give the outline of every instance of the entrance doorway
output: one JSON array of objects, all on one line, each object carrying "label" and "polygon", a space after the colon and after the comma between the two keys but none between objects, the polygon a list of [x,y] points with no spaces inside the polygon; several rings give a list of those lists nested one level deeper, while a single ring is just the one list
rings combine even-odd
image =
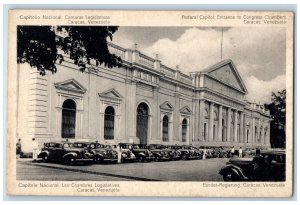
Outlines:
[{"label": "entrance doorway", "polygon": [[137,122],[136,135],[140,140],[140,144],[147,144],[148,127],[149,111],[148,105],[145,103],[140,103],[137,109]]}]

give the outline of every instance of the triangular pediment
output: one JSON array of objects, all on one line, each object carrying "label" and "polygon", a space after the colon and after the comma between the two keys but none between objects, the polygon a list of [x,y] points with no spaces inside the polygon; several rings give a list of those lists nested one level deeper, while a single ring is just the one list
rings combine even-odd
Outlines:
[{"label": "triangular pediment", "polygon": [[62,90],[64,90],[70,92],[74,92],[84,94],[86,92],[86,88],[83,87],[79,82],[74,79],[68,79],[70,80],[62,81],[63,82],[54,83],[54,85],[57,89]]},{"label": "triangular pediment", "polygon": [[174,109],[172,105],[170,105],[172,104],[167,101],[162,104],[160,106],[161,109],[168,110],[172,111]]},{"label": "triangular pediment", "polygon": [[193,113],[191,111],[191,110],[188,106],[184,106],[184,107],[180,109],[180,113],[189,114]]},{"label": "triangular pediment", "polygon": [[235,88],[245,93],[246,95],[247,91],[247,90],[235,66],[231,60],[225,60],[221,62],[210,67],[205,73],[211,77],[225,84]]},{"label": "triangular pediment", "polygon": [[117,100],[121,100],[123,98],[121,94],[116,90],[113,88],[111,89],[101,93],[99,93],[99,96],[103,98],[108,98]]}]

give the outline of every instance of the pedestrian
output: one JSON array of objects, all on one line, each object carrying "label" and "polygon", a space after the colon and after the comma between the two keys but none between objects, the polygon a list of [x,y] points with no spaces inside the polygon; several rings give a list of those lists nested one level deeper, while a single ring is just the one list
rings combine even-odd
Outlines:
[{"label": "pedestrian", "polygon": [[205,147],[204,146],[203,153],[203,158],[202,156],[203,160],[206,159],[207,152]]},{"label": "pedestrian", "polygon": [[38,142],[34,139],[36,138],[32,138],[32,143],[33,157],[33,162],[36,162],[37,161],[37,157],[39,148],[38,147]]},{"label": "pedestrian", "polygon": [[17,143],[16,144],[16,152],[17,156],[20,156],[22,151],[21,144],[21,139],[18,139]]},{"label": "pedestrian", "polygon": [[239,158],[242,158],[243,156],[243,151],[241,146],[239,149]]},{"label": "pedestrian", "polygon": [[118,156],[117,161],[119,163],[121,163],[122,159],[122,152],[120,144],[118,145],[117,146],[117,153],[118,155],[117,158]]},{"label": "pedestrian", "polygon": [[235,148],[233,147],[231,150],[231,157],[233,157],[235,152]]}]

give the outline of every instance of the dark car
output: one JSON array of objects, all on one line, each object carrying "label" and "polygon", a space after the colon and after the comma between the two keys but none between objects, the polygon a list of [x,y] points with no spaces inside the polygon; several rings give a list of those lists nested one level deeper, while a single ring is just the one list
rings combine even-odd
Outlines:
[{"label": "dark car", "polygon": [[190,158],[191,153],[190,150],[185,146],[175,145],[171,147],[174,147],[172,148],[176,150],[180,153],[180,157],[182,160],[186,160]]},{"label": "dark car", "polygon": [[230,156],[230,150],[227,150],[222,147],[214,147],[212,153],[212,157],[215,158],[229,158]]},{"label": "dark car", "polygon": [[132,151],[134,155],[135,155],[137,160],[141,162],[150,162],[155,159],[155,158],[152,152],[144,145],[132,144]]},{"label": "dark car", "polygon": [[45,162],[54,161],[64,162],[63,163],[72,165],[77,163],[78,162],[90,163],[93,159],[93,156],[87,149],[83,148],[74,147],[72,142],[48,142],[44,144],[44,148],[42,148],[41,152],[38,156],[38,158],[43,158],[41,159]]},{"label": "dark car", "polygon": [[172,145],[162,145],[164,148],[164,150],[168,151],[170,158],[170,160],[177,160],[181,159],[181,152],[176,149],[177,148]]},{"label": "dark car", "polygon": [[166,160],[170,160],[171,158],[170,154],[171,156],[170,150],[168,150],[166,146],[158,144],[149,144],[151,145],[147,145],[146,148],[150,150],[153,155],[155,159],[155,160],[159,161]]},{"label": "dark car", "polygon": [[253,157],[245,158],[232,158],[218,173],[223,176],[224,181],[285,181],[286,161],[286,157],[285,150],[265,150],[258,154]]},{"label": "dark car", "polygon": [[118,157],[118,153],[110,147],[108,145],[104,145],[96,142],[74,142],[73,145],[74,147],[81,148],[86,148],[92,155],[93,153],[93,159],[95,163],[112,162],[117,162]]},{"label": "dark car", "polygon": [[203,151],[202,153],[197,147],[190,145],[185,147],[188,149],[189,149],[190,153],[189,159],[202,159],[203,155]]},{"label": "dark car", "polygon": [[115,149],[119,149],[117,147],[119,147],[121,154],[121,162],[132,162],[136,160],[136,156],[135,155],[132,151],[132,144],[128,143],[119,143],[118,146],[116,145],[114,145]]}]

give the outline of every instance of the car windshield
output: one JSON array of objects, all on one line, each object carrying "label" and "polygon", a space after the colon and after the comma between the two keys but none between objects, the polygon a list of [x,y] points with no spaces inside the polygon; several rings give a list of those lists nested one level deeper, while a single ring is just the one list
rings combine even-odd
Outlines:
[{"label": "car windshield", "polygon": [[122,144],[120,145],[122,149],[131,149],[131,145],[126,144]]},{"label": "car windshield", "polygon": [[70,143],[64,143],[63,146],[65,148],[70,148],[74,146]]},{"label": "car windshield", "polygon": [[83,148],[88,147],[88,144],[84,143],[75,143],[74,142],[73,147],[79,148]]},{"label": "car windshield", "polygon": [[94,147],[91,148],[105,148],[106,146],[102,144],[98,143],[92,143],[91,146],[93,145]]}]

